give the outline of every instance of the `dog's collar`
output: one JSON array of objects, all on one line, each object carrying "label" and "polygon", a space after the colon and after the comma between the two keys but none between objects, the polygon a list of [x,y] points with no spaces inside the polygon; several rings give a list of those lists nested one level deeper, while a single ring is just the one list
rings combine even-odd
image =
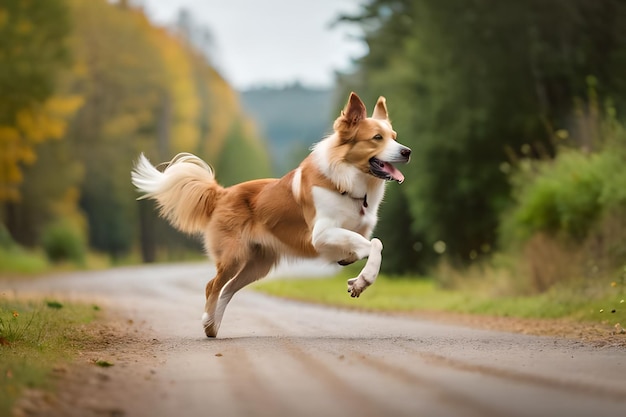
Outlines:
[{"label": "dog's collar", "polygon": [[340,194],[342,195],[347,195],[354,200],[358,200],[361,201],[362,199],[362,205],[360,213],[362,215],[364,214],[365,210],[368,206],[367,198],[367,194],[366,194],[362,197],[355,197],[347,193],[349,192],[345,191]]}]

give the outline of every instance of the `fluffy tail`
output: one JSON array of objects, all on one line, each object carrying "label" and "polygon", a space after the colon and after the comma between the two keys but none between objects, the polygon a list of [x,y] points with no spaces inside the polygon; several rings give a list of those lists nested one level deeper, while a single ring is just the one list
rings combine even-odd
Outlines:
[{"label": "fluffy tail", "polygon": [[161,215],[169,220],[173,226],[184,232],[193,233],[201,231],[205,229],[223,189],[215,180],[214,173],[210,166],[196,156],[188,153],[180,153],[173,158],[162,172],[152,165],[145,156],[141,154],[131,174],[132,182],[140,192],[146,193],[137,199],[150,198],[155,199],[159,206]]}]

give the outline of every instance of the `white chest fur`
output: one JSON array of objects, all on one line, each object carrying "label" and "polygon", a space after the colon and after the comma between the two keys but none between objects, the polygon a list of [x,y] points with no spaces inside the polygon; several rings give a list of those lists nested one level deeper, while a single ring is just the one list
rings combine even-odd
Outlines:
[{"label": "white chest fur", "polygon": [[330,190],[320,187],[314,187],[312,191],[316,213],[315,224],[323,223],[327,227],[337,227],[353,231],[365,230],[367,235],[370,234],[377,222],[377,213],[383,194],[383,187],[372,190],[369,194],[361,196],[352,196],[348,194],[341,194],[336,191]]}]

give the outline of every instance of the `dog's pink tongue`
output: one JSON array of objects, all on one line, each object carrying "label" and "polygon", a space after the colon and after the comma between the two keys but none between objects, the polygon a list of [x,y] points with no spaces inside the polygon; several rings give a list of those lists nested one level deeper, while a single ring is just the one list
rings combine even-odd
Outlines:
[{"label": "dog's pink tongue", "polygon": [[384,162],[383,166],[381,167],[383,171],[389,174],[392,178],[400,183],[404,182],[404,176],[396,167],[391,164],[387,162]]}]

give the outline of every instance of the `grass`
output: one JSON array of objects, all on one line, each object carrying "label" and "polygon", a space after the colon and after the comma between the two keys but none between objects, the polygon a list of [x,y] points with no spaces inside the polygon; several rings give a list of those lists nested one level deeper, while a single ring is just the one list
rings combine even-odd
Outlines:
[{"label": "grass", "polygon": [[14,247],[10,249],[0,248],[0,274],[6,273],[25,274],[35,274],[47,271],[50,267],[49,263],[43,253],[27,251],[18,247]]},{"label": "grass", "polygon": [[13,405],[25,388],[54,389],[51,376],[55,367],[67,362],[76,356],[80,350],[94,339],[88,330],[88,326],[96,317],[100,308],[94,305],[68,304],[53,300],[24,301],[7,299],[3,297],[0,301],[0,415],[10,415]]},{"label": "grass", "polygon": [[10,248],[4,248],[0,247],[0,277],[6,278],[13,277],[34,276],[52,272],[69,271],[80,269],[103,269],[109,267],[111,263],[106,256],[93,252],[87,252],[85,262],[80,265],[69,261],[54,263],[49,261],[42,250],[28,250],[16,245]]},{"label": "grass", "polygon": [[[113,267],[142,264],[142,260],[138,251],[133,251],[119,259],[112,259],[106,254],[90,251],[86,253],[84,262],[78,263],[67,261],[54,263],[49,261],[43,251],[39,249],[29,250],[16,245],[10,248],[0,247],[0,279],[21,279],[27,277],[39,276],[55,272],[63,272],[81,270],[100,270]],[[206,255],[197,252],[189,251],[170,256],[164,252],[158,255],[157,262],[161,263],[174,262],[193,262],[206,261]]]},{"label": "grass", "polygon": [[351,298],[347,292],[346,279],[356,275],[359,271],[349,267],[348,270],[332,278],[314,279],[289,279],[260,282],[254,285],[255,290],[268,294],[286,298],[335,306],[376,311],[397,312],[440,311],[498,316],[528,318],[566,318],[578,321],[606,322],[612,325],[616,323],[626,324],[626,304],[623,300],[626,296],[625,288],[615,283],[601,283],[588,287],[571,286],[560,288],[556,286],[546,292],[540,294],[520,296],[496,296],[482,290],[454,290],[440,288],[435,280],[422,278],[380,276],[374,285],[367,289],[358,300]]}]

